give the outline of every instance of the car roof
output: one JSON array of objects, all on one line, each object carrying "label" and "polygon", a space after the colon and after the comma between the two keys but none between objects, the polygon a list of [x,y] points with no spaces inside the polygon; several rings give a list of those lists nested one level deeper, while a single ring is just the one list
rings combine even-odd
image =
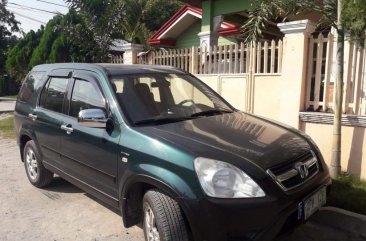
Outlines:
[{"label": "car roof", "polygon": [[155,65],[138,65],[110,64],[101,64],[79,63],[57,63],[55,64],[46,64],[38,65],[33,68],[33,71],[51,71],[55,69],[60,69],[64,68],[69,69],[98,69],[105,72],[107,75],[111,75],[113,76],[117,75],[132,74],[152,74],[161,73],[182,74],[187,72],[174,67],[169,66]]}]

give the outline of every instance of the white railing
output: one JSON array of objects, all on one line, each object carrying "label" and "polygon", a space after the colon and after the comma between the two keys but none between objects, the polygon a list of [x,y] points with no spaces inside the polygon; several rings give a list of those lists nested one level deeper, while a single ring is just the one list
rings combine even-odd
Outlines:
[{"label": "white railing", "polygon": [[[336,45],[334,37],[330,32],[327,37],[320,34],[316,37],[311,37],[310,39],[308,65],[307,82],[306,106],[308,111],[333,112],[334,94],[334,83],[336,76]],[[365,92],[366,88],[365,63],[365,48],[357,44],[346,41],[345,44],[344,78],[343,101],[343,111],[345,114],[366,115],[366,105]]]},{"label": "white railing", "polygon": [[111,55],[110,57],[110,61],[108,62],[115,64],[123,64],[124,62],[124,58],[123,54],[119,55]]},{"label": "white railing", "polygon": [[174,49],[154,51],[150,51],[146,54],[138,57],[138,64],[153,64],[174,66],[190,72],[193,74],[234,74],[247,73],[251,72],[256,73],[272,74],[281,72],[282,64],[282,40],[277,41],[271,40],[248,45],[244,45],[244,43],[219,46],[214,46],[206,48],[196,48],[196,47],[181,49]]}]

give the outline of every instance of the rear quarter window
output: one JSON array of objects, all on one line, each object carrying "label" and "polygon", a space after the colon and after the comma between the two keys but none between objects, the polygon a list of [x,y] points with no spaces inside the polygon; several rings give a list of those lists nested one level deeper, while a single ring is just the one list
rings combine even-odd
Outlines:
[{"label": "rear quarter window", "polygon": [[18,100],[22,101],[23,102],[28,102],[34,94],[35,92],[36,91],[45,75],[45,72],[37,71],[32,71],[34,72],[30,72],[24,81],[18,95]]}]

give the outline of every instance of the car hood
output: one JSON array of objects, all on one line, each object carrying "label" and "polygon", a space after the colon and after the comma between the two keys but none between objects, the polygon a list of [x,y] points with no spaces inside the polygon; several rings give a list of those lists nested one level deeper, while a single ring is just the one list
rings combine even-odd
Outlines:
[{"label": "car hood", "polygon": [[161,125],[142,127],[140,130],[146,134],[155,138],[157,137],[186,150],[197,156],[201,156],[223,160],[231,159],[227,155],[236,156],[237,161],[243,162],[248,161],[265,170],[281,163],[293,160],[302,155],[310,150],[309,144],[305,138],[291,129],[257,117],[241,112],[232,113],[200,118],[184,121]]}]

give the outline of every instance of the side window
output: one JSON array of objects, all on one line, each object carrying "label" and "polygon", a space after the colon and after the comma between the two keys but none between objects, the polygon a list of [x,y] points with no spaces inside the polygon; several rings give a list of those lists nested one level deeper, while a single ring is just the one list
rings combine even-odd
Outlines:
[{"label": "side window", "polygon": [[53,77],[47,83],[45,88],[42,93],[41,98],[41,107],[57,112],[62,112],[62,109],[65,95],[68,83],[68,79],[66,78],[59,78]]},{"label": "side window", "polygon": [[90,82],[84,80],[76,79],[74,85],[71,101],[70,106],[70,116],[77,117],[78,117],[78,113],[82,110],[87,109],[104,109],[105,107],[105,101],[99,89]]},{"label": "side window", "polygon": [[18,95],[19,96],[19,100],[24,102],[28,102],[33,95],[38,86],[39,83],[42,78],[44,77],[45,73],[46,72],[35,71],[29,73],[24,82]]}]

